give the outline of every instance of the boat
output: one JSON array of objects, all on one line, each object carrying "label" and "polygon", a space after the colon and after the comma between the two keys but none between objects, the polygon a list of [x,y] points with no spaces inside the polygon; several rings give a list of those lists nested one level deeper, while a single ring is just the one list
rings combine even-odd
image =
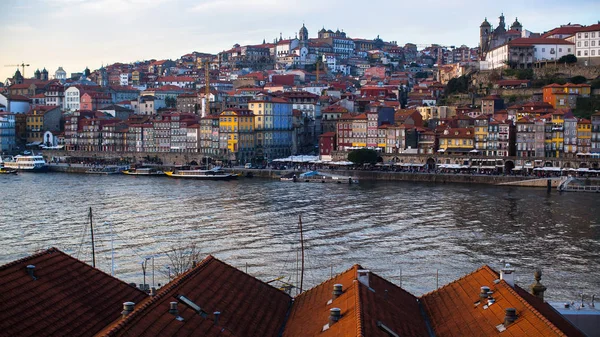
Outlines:
[{"label": "boat", "polygon": [[330,183],[345,184],[358,184],[359,180],[353,177],[349,176],[345,176],[335,175],[327,173],[316,171],[311,171],[300,174],[298,177],[295,173],[289,173],[285,175],[280,178],[281,181],[304,182]]},{"label": "boat", "polygon": [[143,168],[132,168],[125,170],[122,171],[123,174],[129,175],[150,176],[163,176],[166,174],[162,171],[158,170],[154,168],[145,168],[141,167]]},{"label": "boat", "polygon": [[123,170],[123,167],[113,166],[108,166],[104,167],[93,167],[89,169],[84,173],[89,174],[101,174],[108,175],[117,174],[121,174]]},{"label": "boat", "polygon": [[39,155],[18,155],[8,161],[4,161],[4,167],[5,169],[21,171],[32,172],[44,172],[48,171],[48,166],[43,156]]},{"label": "boat", "polygon": [[17,170],[13,169],[7,169],[3,167],[0,167],[0,174],[17,174]]},{"label": "boat", "polygon": [[214,168],[209,170],[191,169],[184,169],[164,172],[167,176],[177,178],[197,179],[212,180],[230,180],[235,179],[239,176],[236,174],[228,173],[223,170],[219,167]]}]

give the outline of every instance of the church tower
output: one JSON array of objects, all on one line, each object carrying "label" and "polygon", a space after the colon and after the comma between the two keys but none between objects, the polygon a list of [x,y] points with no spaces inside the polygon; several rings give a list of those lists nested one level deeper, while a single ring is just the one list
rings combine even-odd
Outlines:
[{"label": "church tower", "polygon": [[522,26],[520,22],[519,23],[518,18],[515,18],[515,22],[511,25],[511,30],[513,30],[521,32],[522,30]]},{"label": "church tower", "polygon": [[489,22],[488,22],[486,17],[484,21],[480,26],[480,55],[483,59],[483,57],[488,50],[489,46],[489,42],[491,33],[491,26]]},{"label": "church tower", "polygon": [[501,15],[499,18],[499,24],[497,28],[496,27],[496,31],[500,31],[505,32],[506,30],[505,18],[502,12]]},{"label": "church tower", "polygon": [[308,31],[304,24],[303,24],[302,28],[299,30],[299,34],[298,37],[301,42],[306,42],[308,39]]}]

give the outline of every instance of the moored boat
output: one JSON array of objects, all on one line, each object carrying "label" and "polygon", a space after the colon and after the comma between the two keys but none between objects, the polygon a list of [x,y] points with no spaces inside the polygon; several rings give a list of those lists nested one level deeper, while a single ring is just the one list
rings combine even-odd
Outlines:
[{"label": "moored boat", "polygon": [[185,170],[180,170],[168,171],[164,172],[167,176],[177,178],[197,179],[210,180],[228,180],[235,179],[239,176],[236,174],[228,173],[217,167],[213,169],[209,170],[191,170],[193,169]]},{"label": "moored boat", "polygon": [[47,172],[48,168],[47,164],[42,155],[16,155],[13,159],[8,161],[4,161],[4,168],[8,170],[24,171],[29,172]]},{"label": "moored boat", "polygon": [[0,167],[0,174],[17,174],[17,170],[11,169],[7,169],[3,167]]},{"label": "moored boat", "polygon": [[131,168],[127,170],[123,170],[122,173],[128,175],[149,176],[163,176],[166,174],[162,171],[158,170],[154,168]]}]

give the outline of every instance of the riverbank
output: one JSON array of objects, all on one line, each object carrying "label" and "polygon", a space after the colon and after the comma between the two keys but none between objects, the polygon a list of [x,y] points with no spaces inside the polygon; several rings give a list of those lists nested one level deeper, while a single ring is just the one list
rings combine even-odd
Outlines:
[{"label": "riverbank", "polygon": [[[435,183],[443,183],[480,184],[506,186],[537,187],[545,188],[547,185],[547,179],[531,178],[520,176],[482,175],[441,173],[401,172],[391,172],[356,170],[336,170],[329,173],[342,176],[350,176],[362,181],[401,181]],[[261,178],[278,179],[283,175],[300,171],[288,170],[260,169],[230,168],[225,168],[226,171],[238,174],[242,177],[252,176]],[[84,174],[90,169],[90,165],[74,164],[49,164],[49,168],[51,172],[71,173]],[[552,181],[552,186],[556,187],[557,182],[550,178]]]}]

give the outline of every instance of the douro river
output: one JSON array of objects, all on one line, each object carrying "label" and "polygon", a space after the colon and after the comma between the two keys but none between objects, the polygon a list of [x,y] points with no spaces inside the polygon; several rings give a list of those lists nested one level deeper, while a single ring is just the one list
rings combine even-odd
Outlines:
[{"label": "douro river", "polygon": [[114,275],[126,282],[143,283],[142,263],[146,258],[146,283],[165,284],[169,261],[163,253],[171,247],[184,247],[194,243],[204,256],[210,254],[265,281],[282,276],[290,283],[296,284],[299,246],[298,216],[302,215],[306,255],[305,290],[354,265],[359,264],[403,287],[416,295],[431,291],[486,264],[498,270],[503,259],[516,267],[516,282],[526,289],[533,281],[533,271],[539,266],[543,271],[542,283],[548,287],[546,298],[550,300],[576,300],[581,292],[591,295],[600,285],[600,199],[597,194],[547,192],[543,189],[466,185],[383,182],[348,185],[295,183],[258,179],[241,179],[237,181],[188,181],[165,178],[85,175],[50,173],[0,176],[0,265],[52,246],[91,264],[91,250],[87,208],[92,207],[96,242],[97,267],[111,273],[111,241],[114,247]]}]

